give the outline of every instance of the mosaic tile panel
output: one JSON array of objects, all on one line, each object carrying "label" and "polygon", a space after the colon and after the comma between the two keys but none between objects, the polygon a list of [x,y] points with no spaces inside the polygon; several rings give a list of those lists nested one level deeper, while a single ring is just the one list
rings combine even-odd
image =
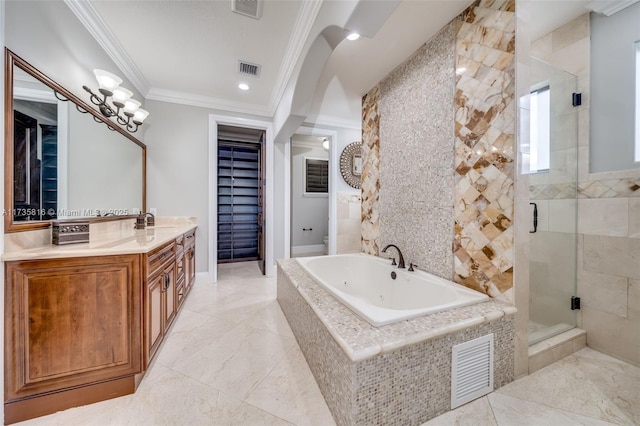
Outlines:
[{"label": "mosaic tile panel", "polygon": [[[617,179],[597,180],[581,182],[578,185],[577,192],[577,198],[611,198],[640,197],[640,178],[626,178],[622,179]],[[576,198],[576,188],[575,184],[550,184],[546,185],[530,185],[530,199],[567,199]]]},{"label": "mosaic tile panel", "polygon": [[421,269],[446,279],[453,279],[453,255],[451,249],[453,238],[453,190],[454,139],[451,131],[454,118],[451,103],[455,88],[455,25],[449,24],[420,48],[409,58],[386,77],[380,84],[380,192],[379,201],[380,223],[380,245],[395,244],[402,250],[406,262],[414,262]]},{"label": "mosaic tile panel", "polygon": [[[279,261],[278,276],[278,300],[333,415],[338,425],[359,425],[386,424],[391,425],[420,424],[450,409],[451,346],[494,332],[494,386],[498,388],[512,381],[514,377],[513,363],[514,349],[513,314],[496,316],[491,320],[431,339],[424,339],[357,361],[345,355],[343,344],[360,344],[365,348],[380,341],[380,333],[396,332],[396,339],[411,335],[409,324],[433,321],[444,312],[378,328],[373,327],[358,317],[317,284],[292,260]],[[452,311],[458,322],[473,314],[461,308]],[[494,300],[477,305],[492,309],[504,305]]]},{"label": "mosaic tile panel", "polygon": [[456,64],[455,123],[455,233],[454,237],[455,281],[496,298],[505,298],[504,294],[513,287],[514,237],[513,229],[514,195],[514,144],[516,104],[515,99],[515,0],[478,0],[456,19]]},{"label": "mosaic tile panel", "polygon": [[378,110],[378,106],[381,88],[377,85],[362,98],[362,148],[363,166],[361,190],[361,234],[362,252],[373,255],[379,255],[379,211],[378,207],[379,201],[380,177],[380,116]]}]

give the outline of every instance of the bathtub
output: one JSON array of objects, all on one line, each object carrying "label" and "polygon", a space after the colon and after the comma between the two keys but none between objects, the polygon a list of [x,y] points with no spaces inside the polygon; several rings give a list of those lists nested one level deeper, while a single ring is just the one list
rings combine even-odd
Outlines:
[{"label": "bathtub", "polygon": [[[489,300],[488,296],[471,289],[419,270],[412,272],[392,266],[389,260],[361,253],[339,255],[296,258],[297,263],[318,283],[354,312],[372,325],[377,327],[450,309],[478,303]],[[396,279],[391,278],[392,272],[396,273]]]}]

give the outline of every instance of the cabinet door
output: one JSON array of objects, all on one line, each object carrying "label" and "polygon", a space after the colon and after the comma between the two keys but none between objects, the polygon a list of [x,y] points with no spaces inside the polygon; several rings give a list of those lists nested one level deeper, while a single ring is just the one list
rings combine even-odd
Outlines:
[{"label": "cabinet door", "polygon": [[164,271],[162,275],[163,277],[163,298],[164,302],[163,333],[167,331],[175,317],[177,308],[175,269],[175,263],[171,263]]},{"label": "cabinet door", "polygon": [[7,262],[5,290],[5,403],[40,394],[136,374],[142,371],[141,324],[141,278],[140,257],[136,255],[123,255],[66,259]]},{"label": "cabinet door", "polygon": [[164,323],[163,325],[164,313],[163,288],[166,282],[164,274],[159,274],[147,283],[147,290],[145,307],[146,311],[146,340],[145,344],[146,362],[147,366],[150,362],[162,341],[164,330]]},{"label": "cabinet door", "polygon": [[185,262],[186,266],[185,273],[186,273],[185,280],[185,290],[189,290],[193,284],[195,280],[195,246],[191,246],[185,254]]}]

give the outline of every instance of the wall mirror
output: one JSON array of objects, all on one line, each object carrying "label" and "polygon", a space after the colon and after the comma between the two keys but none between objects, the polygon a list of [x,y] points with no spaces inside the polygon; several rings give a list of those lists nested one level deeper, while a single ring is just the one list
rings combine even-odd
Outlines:
[{"label": "wall mirror", "polygon": [[342,152],[340,158],[340,168],[341,174],[346,183],[354,188],[359,189],[361,186],[362,164],[363,165],[361,150],[361,142],[353,142],[345,147]]},{"label": "wall mirror", "polygon": [[11,232],[47,228],[53,219],[94,218],[120,218],[132,216],[137,208],[146,211],[146,146],[125,130],[112,123],[92,107],[9,50],[5,48],[5,232]]}]

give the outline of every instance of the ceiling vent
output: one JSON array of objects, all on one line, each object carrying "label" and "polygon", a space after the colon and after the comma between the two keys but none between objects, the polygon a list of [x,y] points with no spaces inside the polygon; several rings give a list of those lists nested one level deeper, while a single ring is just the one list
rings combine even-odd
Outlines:
[{"label": "ceiling vent", "polygon": [[232,11],[236,13],[256,19],[260,19],[262,14],[262,4],[263,0],[232,0]]},{"label": "ceiling vent", "polygon": [[255,77],[259,77],[260,73],[261,67],[260,65],[254,64],[244,61],[241,60],[237,63],[239,64],[239,68],[238,69],[240,74],[245,75],[247,75]]}]

